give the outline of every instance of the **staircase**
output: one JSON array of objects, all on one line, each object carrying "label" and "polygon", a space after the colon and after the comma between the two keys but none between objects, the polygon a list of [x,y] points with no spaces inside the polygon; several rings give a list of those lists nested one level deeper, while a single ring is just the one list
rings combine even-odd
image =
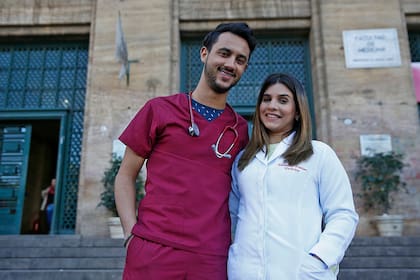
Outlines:
[{"label": "staircase", "polygon": [[38,280],[50,280],[54,279],[63,280],[88,280],[92,279],[99,280],[120,280],[125,258],[125,250],[122,245],[124,240],[118,239],[87,237],[83,237],[76,235],[61,235],[57,236],[47,235],[0,235],[0,280],[19,280],[23,279]]},{"label": "staircase", "polygon": [[338,276],[338,280],[420,280],[420,237],[359,237],[354,239],[345,256],[340,266],[340,272]]},{"label": "staircase", "polygon": [[[0,235],[0,280],[50,280],[54,279],[61,280],[120,280],[125,259],[125,250],[122,246],[123,240],[106,238],[84,237],[76,235],[62,235],[58,236],[46,235]],[[359,237],[354,239],[346,254],[340,266],[339,280],[420,280],[420,237]],[[287,279],[274,279],[278,280],[289,280]]]}]

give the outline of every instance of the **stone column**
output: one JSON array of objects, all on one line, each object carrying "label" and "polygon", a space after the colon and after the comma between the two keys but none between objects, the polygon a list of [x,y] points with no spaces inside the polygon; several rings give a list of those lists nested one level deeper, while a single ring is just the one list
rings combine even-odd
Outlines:
[{"label": "stone column", "polygon": [[[109,162],[113,148],[113,143],[140,107],[151,97],[170,94],[169,90],[171,77],[171,59],[175,55],[171,48],[171,28],[172,20],[171,1],[163,0],[146,1],[130,0],[119,1],[113,0],[97,0],[92,19],[89,64],[89,72],[87,90],[83,146],[78,203],[76,233],[83,235],[109,236],[108,229],[106,225],[106,217],[111,215],[103,207],[97,207],[100,194],[103,189],[101,182],[104,170],[109,166]],[[128,86],[125,79],[118,80],[120,66],[115,57],[115,36],[118,13],[120,11],[123,30],[127,44],[129,60],[139,60],[130,65],[130,80]]]}]

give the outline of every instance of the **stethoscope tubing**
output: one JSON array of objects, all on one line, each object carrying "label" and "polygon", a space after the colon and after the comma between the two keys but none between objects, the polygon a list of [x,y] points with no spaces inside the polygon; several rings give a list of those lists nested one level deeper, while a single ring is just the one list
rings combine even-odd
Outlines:
[{"label": "stethoscope tubing", "polygon": [[[232,113],[234,117],[235,121],[233,126],[226,125],[217,138],[216,143],[211,146],[218,158],[231,158],[231,155],[229,153],[233,148],[237,141],[239,136],[236,128],[238,124],[238,118],[232,107],[226,102],[226,105]],[[198,127],[194,120],[192,105],[192,90],[188,96],[188,102],[190,117],[190,125],[188,128],[188,134],[193,137],[197,137],[201,134]],[[219,152],[219,146],[220,142],[224,135],[228,130],[232,130],[235,136],[231,144],[224,153]]]}]

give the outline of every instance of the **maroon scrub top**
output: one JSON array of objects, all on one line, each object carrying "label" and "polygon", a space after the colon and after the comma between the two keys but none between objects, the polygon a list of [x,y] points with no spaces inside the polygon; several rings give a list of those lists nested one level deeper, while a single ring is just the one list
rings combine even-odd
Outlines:
[{"label": "maroon scrub top", "polygon": [[[231,184],[231,166],[236,155],[246,144],[248,140],[248,129],[246,120],[234,112],[231,107],[227,107],[219,117],[210,122],[193,110],[194,120],[200,130],[200,137],[189,136],[188,129],[191,123],[188,99],[188,95],[182,93],[164,97],[158,97],[148,101],[132,120],[119,138],[123,143],[129,147],[138,155],[146,159],[147,175],[145,185],[146,195],[138,206],[138,221],[131,232],[145,239],[173,247],[192,251],[198,253],[227,256],[228,249],[230,242],[230,220],[228,206],[228,200]],[[231,152],[231,158],[217,158],[212,148],[225,127],[235,125],[235,113],[237,117],[237,123],[236,127],[239,137]],[[219,152],[224,152],[232,144],[235,134],[228,130],[223,136],[219,145]]]}]

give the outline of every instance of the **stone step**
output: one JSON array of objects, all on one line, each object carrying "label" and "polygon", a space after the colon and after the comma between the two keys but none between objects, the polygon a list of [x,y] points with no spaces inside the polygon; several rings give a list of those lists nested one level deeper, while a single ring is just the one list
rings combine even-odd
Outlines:
[{"label": "stone step", "polygon": [[0,271],[0,279],[5,280],[66,280],[118,280],[122,279],[122,270],[108,270],[102,269],[100,270],[36,270],[38,271],[28,270],[24,271],[20,270],[16,270]]},{"label": "stone step", "polygon": [[338,280],[416,280],[420,279],[420,268],[414,269],[393,269],[395,268],[387,269],[341,269],[340,267],[340,271],[338,275]]},{"label": "stone step", "polygon": [[124,257],[110,257],[106,258],[102,257],[95,257],[89,258],[85,257],[49,258],[37,257],[39,258],[33,257],[35,258],[0,258],[0,270],[11,270],[9,269],[18,270],[46,270],[50,269],[63,270],[79,269],[77,270],[96,269],[122,269],[124,264]]},{"label": "stone step", "polygon": [[357,246],[359,247],[353,246],[347,250],[346,255],[348,257],[366,257],[373,256],[371,257],[378,256],[407,256],[405,257],[412,256],[420,256],[420,246]]},{"label": "stone step", "polygon": [[77,235],[14,235],[12,236],[0,235],[0,280],[22,280],[26,279],[37,280],[75,280],[79,279],[88,280],[92,279],[111,280],[121,279],[125,259],[125,251],[122,239],[117,239],[90,237],[84,237]]},{"label": "stone step", "polygon": [[369,237],[363,238],[359,237],[354,239],[351,245],[348,249],[340,266],[341,269],[405,269],[420,269],[420,237]]},{"label": "stone step", "polygon": [[338,280],[393,280],[415,280],[420,279],[420,237],[358,237],[353,240],[351,245],[348,249],[343,260],[340,265],[340,271],[338,275]]},{"label": "stone step", "polygon": [[420,269],[420,257],[412,258],[414,257],[405,257],[397,256],[395,257],[345,257],[340,265],[340,268],[347,268],[345,269],[356,268],[366,269],[369,268],[381,268],[388,269],[399,268],[416,269],[416,268]]},{"label": "stone step", "polygon": [[27,248],[27,247],[31,248],[42,247],[40,248],[51,247],[56,247],[60,248],[63,247],[67,248],[76,247],[76,248],[83,247],[115,247],[122,248],[123,244],[123,239],[114,239],[103,237],[83,237],[79,235],[0,235],[0,248],[17,248],[22,247]]},{"label": "stone step", "polygon": [[[121,279],[125,258],[125,250],[122,246],[124,240],[107,238],[89,237],[84,237],[76,235],[16,235],[10,236],[0,235],[0,280],[21,280],[25,279],[38,280],[46,280],[55,279],[59,280],[76,279],[86,280],[95,279],[108,280]],[[353,240],[340,266],[339,280],[393,280],[415,280],[420,279],[420,237],[358,237]]]},{"label": "stone step", "polygon": [[78,257],[124,257],[125,253],[124,249],[119,247],[63,247],[17,247],[15,248],[9,247],[5,248],[0,248],[0,258],[55,258]]},{"label": "stone step", "polygon": [[353,239],[350,247],[361,246],[420,246],[420,237],[414,236],[404,236],[400,237],[356,237]]}]

